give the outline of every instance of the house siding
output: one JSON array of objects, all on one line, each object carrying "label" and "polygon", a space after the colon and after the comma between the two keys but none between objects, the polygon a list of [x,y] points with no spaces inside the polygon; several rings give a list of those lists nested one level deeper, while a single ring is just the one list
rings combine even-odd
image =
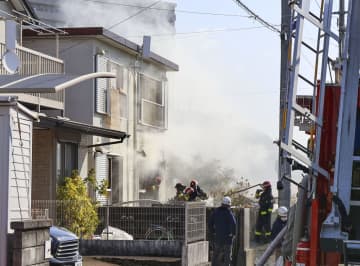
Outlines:
[{"label": "house siding", "polygon": [[31,151],[32,143],[32,121],[22,114],[13,109],[10,111],[10,123],[11,131],[10,140],[11,142],[9,151],[11,155],[10,157],[9,180],[9,217],[10,221],[27,219],[31,218],[31,179],[32,157]]}]

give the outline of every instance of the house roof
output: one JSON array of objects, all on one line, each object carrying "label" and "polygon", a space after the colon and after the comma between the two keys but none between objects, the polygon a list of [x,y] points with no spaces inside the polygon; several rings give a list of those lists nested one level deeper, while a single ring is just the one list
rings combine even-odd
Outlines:
[{"label": "house roof", "polygon": [[32,7],[27,0],[9,0],[9,1],[16,10],[25,14],[31,17],[36,19],[38,18],[34,11]]},{"label": "house roof", "polygon": [[65,118],[59,117],[55,117],[39,116],[39,121],[34,123],[34,125],[43,128],[62,128],[75,130],[85,134],[98,136],[110,138],[115,139],[120,139],[122,142],[126,138],[130,137],[126,132],[100,127],[98,127],[91,125],[70,120]]},{"label": "house roof", "polygon": [[114,78],[117,76],[113,73],[109,72],[97,72],[81,75],[59,74],[42,74],[30,76],[12,75],[0,75],[0,93],[54,93],[65,89],[83,81],[95,78]]},{"label": "house roof", "polygon": [[[68,33],[68,34],[61,36],[62,39],[76,36],[77,37],[86,36],[90,37],[92,36],[99,39],[112,42],[116,46],[127,51],[128,52],[135,55],[141,55],[142,46],[135,43],[123,37],[101,27],[81,27],[79,28],[62,28],[60,29]],[[179,71],[179,66],[175,63],[151,51],[148,58],[143,60],[157,64],[163,67],[169,71]],[[38,33],[27,30],[23,32],[24,37],[33,37],[46,38],[46,36],[38,35]]]},{"label": "house roof", "polygon": [[19,110],[35,120],[38,120],[39,118],[39,117],[38,113],[34,112],[27,108],[25,106],[18,102],[18,97],[16,96],[0,96],[0,106],[5,105],[16,106],[17,110]]}]

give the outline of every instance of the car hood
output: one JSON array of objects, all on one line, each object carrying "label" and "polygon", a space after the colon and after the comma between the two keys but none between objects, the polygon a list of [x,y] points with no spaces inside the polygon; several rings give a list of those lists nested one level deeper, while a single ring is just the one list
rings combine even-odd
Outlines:
[{"label": "car hood", "polygon": [[64,228],[53,226],[51,227],[50,228],[50,237],[51,237],[57,240],[62,241],[66,241],[77,240],[78,238],[76,235]]}]

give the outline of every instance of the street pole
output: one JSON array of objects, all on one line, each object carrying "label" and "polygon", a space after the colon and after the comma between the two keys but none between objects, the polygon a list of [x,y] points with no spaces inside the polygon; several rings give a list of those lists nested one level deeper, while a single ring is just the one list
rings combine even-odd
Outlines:
[{"label": "street pole", "polygon": [[109,240],[109,209],[110,205],[111,189],[107,188],[109,189],[106,189],[107,193],[107,200],[106,217],[106,226],[107,230],[106,232],[107,236],[106,240]]},{"label": "street pole", "polygon": [[[289,52],[291,41],[291,10],[288,1],[281,1],[281,45],[281,54],[280,77],[280,101],[279,124],[279,142],[283,141],[285,136],[286,111],[287,103],[288,73],[289,64],[290,60],[290,50]],[[281,180],[284,175],[291,176],[291,168],[289,163],[286,159],[286,152],[281,149],[279,144],[279,155],[278,176],[278,180]],[[288,181],[283,181],[283,189],[278,191],[278,202],[279,206],[283,206],[290,207],[290,199],[291,195],[290,184]]]}]

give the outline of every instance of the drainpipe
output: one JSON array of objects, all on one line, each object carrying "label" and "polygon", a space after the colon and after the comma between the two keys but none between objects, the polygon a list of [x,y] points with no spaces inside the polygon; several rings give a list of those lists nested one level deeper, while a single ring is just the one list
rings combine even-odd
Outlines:
[{"label": "drainpipe", "polygon": [[[133,80],[134,84],[133,89],[134,95],[133,106],[134,110],[133,119],[134,120],[133,125],[133,130],[134,132],[133,137],[134,141],[133,154],[133,168],[134,182],[134,187],[133,194],[136,190],[137,191],[136,200],[139,196],[139,179],[137,175],[138,174],[137,169],[137,155],[136,150],[137,152],[138,138],[137,134],[138,112],[138,102],[140,89],[139,82],[140,84],[139,76],[138,65],[140,61],[138,57],[134,62],[133,71]],[[135,188],[137,187],[138,189]]]}]

